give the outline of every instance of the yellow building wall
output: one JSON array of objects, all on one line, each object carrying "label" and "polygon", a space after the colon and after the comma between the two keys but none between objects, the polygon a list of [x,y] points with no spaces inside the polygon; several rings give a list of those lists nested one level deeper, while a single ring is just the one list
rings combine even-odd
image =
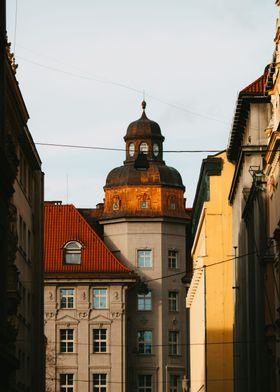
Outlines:
[{"label": "yellow building wall", "polygon": [[[205,342],[204,347],[206,360],[204,364],[191,364],[191,367],[205,366],[205,382],[208,392],[233,392],[233,271],[234,262],[233,257],[232,232],[232,217],[231,208],[228,201],[228,197],[234,169],[233,165],[227,161],[225,152],[215,156],[223,159],[222,175],[209,177],[210,183],[210,200],[204,203],[192,251],[194,269],[199,264],[203,266],[205,290],[196,292],[192,303],[204,303],[205,309],[190,310],[195,319],[198,315],[197,323],[203,313],[205,318]],[[195,296],[201,296],[204,295],[204,299],[195,300]],[[198,373],[193,369],[193,375]],[[192,387],[191,391],[196,391]]]}]

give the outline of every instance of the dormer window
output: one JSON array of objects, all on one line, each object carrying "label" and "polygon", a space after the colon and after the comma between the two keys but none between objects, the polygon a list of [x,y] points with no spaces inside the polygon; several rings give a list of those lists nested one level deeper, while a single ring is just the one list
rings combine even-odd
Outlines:
[{"label": "dormer window", "polygon": [[75,241],[71,241],[67,243],[66,243],[64,247],[64,263],[67,264],[80,264],[81,262],[81,258],[82,246],[79,242]]},{"label": "dormer window", "polygon": [[141,152],[146,155],[148,154],[148,149],[149,151],[148,144],[146,142],[142,142],[140,145],[140,152]]}]

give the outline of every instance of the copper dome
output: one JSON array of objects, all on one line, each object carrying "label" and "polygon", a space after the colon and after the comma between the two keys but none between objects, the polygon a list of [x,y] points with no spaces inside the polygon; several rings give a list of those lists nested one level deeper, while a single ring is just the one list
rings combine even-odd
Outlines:
[{"label": "copper dome", "polygon": [[[129,124],[128,129],[127,127],[127,132],[124,138],[125,141],[129,140],[138,139],[152,139],[150,138],[164,140],[164,136],[162,136],[160,126],[156,122],[149,119],[146,115],[145,110],[143,110],[142,117],[137,120]],[[143,109],[145,108],[144,106]]]},{"label": "copper dome", "polygon": [[171,167],[164,165],[150,165],[148,169],[144,171],[138,170],[131,164],[127,164],[120,167],[114,168],[108,175],[106,180],[106,184],[104,188],[108,188],[121,186],[138,185],[157,185],[185,189],[182,180],[180,173],[175,169]]}]

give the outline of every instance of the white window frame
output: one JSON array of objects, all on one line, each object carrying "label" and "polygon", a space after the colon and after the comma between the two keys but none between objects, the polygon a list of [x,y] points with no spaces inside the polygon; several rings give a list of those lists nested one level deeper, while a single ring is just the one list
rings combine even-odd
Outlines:
[{"label": "white window frame", "polygon": [[68,265],[77,265],[81,264],[82,245],[78,241],[72,240],[70,241],[68,241],[64,246],[64,263]]},{"label": "white window frame", "polygon": [[139,354],[151,355],[152,353],[152,331],[150,330],[141,330],[137,331],[137,349]]},{"label": "white window frame", "polygon": [[178,250],[174,249],[168,249],[168,268],[171,269],[177,269],[178,267]]},{"label": "white window frame", "polygon": [[[140,374],[138,374],[137,379],[137,392],[152,392],[153,390],[152,384],[154,382],[152,381],[153,377],[152,375]],[[143,380],[143,383],[141,382],[142,385],[140,385],[140,378],[144,379]]]},{"label": "white window frame", "polygon": [[[93,309],[107,309],[108,307],[108,292],[107,288],[93,288],[92,293],[93,297],[92,306]],[[105,300],[105,305],[102,304],[103,300],[104,298]]]},{"label": "white window frame", "polygon": [[[140,268],[153,268],[153,253],[152,249],[145,249],[141,248],[143,249],[137,249],[137,267]],[[140,265],[140,258],[143,259],[143,265]],[[140,254],[142,251],[143,255]]]},{"label": "white window frame", "polygon": [[141,153],[147,155],[149,151],[149,146],[147,142],[142,142],[140,145],[139,150]]},{"label": "white window frame", "polygon": [[[93,373],[92,376],[93,388],[93,392],[107,392],[107,378],[108,378],[106,373]],[[104,375],[105,377],[105,384],[104,381]],[[95,378],[97,379],[95,382]]]},{"label": "white window frame", "polygon": [[[74,288],[70,288],[64,287],[59,289],[60,297],[60,309],[74,309],[75,307],[75,290]],[[63,306],[62,300],[65,299],[65,306]],[[63,295],[63,291],[64,289],[65,293]],[[71,295],[70,291],[71,289],[72,293]],[[72,302],[72,306],[69,305],[71,305],[71,301]],[[71,300],[72,298],[72,301]]]},{"label": "white window frame", "polygon": [[[143,311],[151,311],[152,309],[152,292],[150,291],[146,294],[138,294],[137,297],[137,310],[142,312]],[[140,302],[143,303],[143,307],[141,308]]]},{"label": "white window frame", "polygon": [[[93,353],[106,353],[108,344],[107,341],[107,329],[105,328],[93,328],[92,332],[93,346]],[[103,350],[104,346],[105,344],[105,350]],[[105,338],[104,335],[104,330],[105,332]]]},{"label": "white window frame", "polygon": [[170,312],[178,312],[179,294],[177,291],[169,291],[168,294],[168,308]]},{"label": "white window frame", "polygon": [[[59,391],[62,392],[74,392],[74,382],[75,382],[73,373],[60,373],[59,376]],[[65,377],[65,380],[62,380],[63,377]],[[73,377],[68,377],[71,376]],[[63,381],[63,385],[62,383]]]},{"label": "white window frame", "polygon": [[168,351],[169,355],[173,355],[174,356],[179,355],[179,331],[169,330],[168,337]]},{"label": "white window frame", "polygon": [[[59,352],[63,354],[68,353],[74,353],[74,348],[75,350],[74,343],[75,332],[74,328],[62,328],[60,329],[59,330]],[[63,331],[66,331],[65,336],[66,337],[62,339],[62,335]],[[62,349],[62,344],[65,344],[65,351],[63,350]],[[72,350],[69,348],[72,347]]]}]

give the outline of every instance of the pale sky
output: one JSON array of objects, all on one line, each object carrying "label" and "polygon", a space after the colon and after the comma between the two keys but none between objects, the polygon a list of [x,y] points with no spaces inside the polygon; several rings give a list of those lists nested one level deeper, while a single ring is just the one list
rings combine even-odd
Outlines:
[{"label": "pale sky", "polygon": [[[121,148],[125,147],[123,137],[129,124],[140,117],[144,89],[147,103],[146,113],[149,118],[158,122],[165,137],[164,150],[221,150],[226,149],[238,91],[252,82],[262,74],[265,67],[272,59],[277,11],[274,0],[49,0],[7,0],[7,20],[8,36],[18,64],[17,77],[30,117],[28,125],[35,143],[50,143]],[[125,156],[125,152],[50,147],[37,145],[45,175],[45,199],[72,203],[77,207],[93,207],[104,199],[103,188],[107,175],[112,168],[122,165]],[[192,206],[202,159],[207,157],[206,153],[165,153],[164,158],[167,165],[175,167],[181,173],[186,190],[187,208]]]}]

